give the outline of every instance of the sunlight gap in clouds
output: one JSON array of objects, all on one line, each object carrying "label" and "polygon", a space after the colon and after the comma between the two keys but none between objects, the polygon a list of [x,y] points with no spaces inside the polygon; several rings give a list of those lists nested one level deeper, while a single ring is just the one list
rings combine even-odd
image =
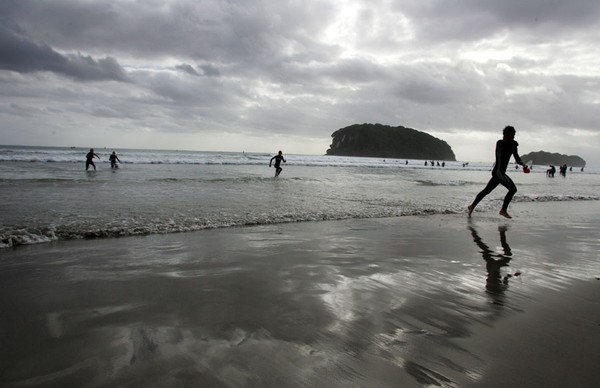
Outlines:
[{"label": "sunlight gap in clouds", "polygon": [[371,61],[382,65],[397,63],[403,54],[398,51],[398,43],[413,40],[414,34],[410,20],[404,15],[397,13],[392,13],[388,2],[381,2],[387,11],[373,11],[360,2],[348,0],[341,2],[335,20],[331,22],[321,38],[324,43],[333,44],[342,48],[340,59],[367,58]]},{"label": "sunlight gap in clouds", "polygon": [[330,23],[329,27],[325,31],[321,40],[329,44],[334,44],[343,48],[342,57],[352,57],[356,55],[355,44],[357,39],[356,35],[355,22],[357,13],[360,11],[360,6],[351,0],[342,1],[344,0],[338,2],[339,8],[336,20]]},{"label": "sunlight gap in clouds", "polygon": [[482,40],[461,50],[460,58],[480,64],[499,62],[508,69],[513,69],[511,62],[518,62],[527,61],[527,66],[518,71],[522,74],[531,74],[550,75],[567,74],[581,76],[600,76],[600,58],[595,52],[591,52],[588,47],[577,41],[556,41],[549,43],[519,45],[510,43],[511,37],[506,34],[500,34],[493,38]]},{"label": "sunlight gap in clouds", "polygon": [[507,43],[508,37],[507,33],[503,33],[490,38],[482,39],[475,42],[475,43],[463,46],[459,51],[458,59],[474,62],[479,64],[483,64],[491,62],[504,62],[512,59],[519,54],[520,54],[519,49]]},{"label": "sunlight gap in clouds", "polygon": [[531,86],[518,86],[504,89],[505,95],[509,97],[515,95],[519,95],[540,94],[547,94],[549,89],[545,86],[537,86],[533,85]]}]

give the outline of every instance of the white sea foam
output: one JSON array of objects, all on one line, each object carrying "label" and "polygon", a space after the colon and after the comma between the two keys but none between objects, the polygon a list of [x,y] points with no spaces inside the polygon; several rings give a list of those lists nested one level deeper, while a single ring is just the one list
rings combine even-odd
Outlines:
[{"label": "white sea foam", "polygon": [[0,248],[4,248],[22,245],[45,243],[58,239],[58,238],[53,231],[49,230],[44,231],[37,228],[31,228],[31,229],[20,227],[0,227]]}]

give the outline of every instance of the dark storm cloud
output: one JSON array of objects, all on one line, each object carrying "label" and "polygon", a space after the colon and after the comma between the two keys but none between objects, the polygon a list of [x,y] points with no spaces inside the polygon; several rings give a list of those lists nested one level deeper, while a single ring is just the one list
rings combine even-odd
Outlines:
[{"label": "dark storm cloud", "polygon": [[91,57],[79,54],[75,55],[62,55],[46,45],[36,43],[8,28],[0,25],[0,69],[8,70],[23,73],[27,73],[39,71],[48,71],[57,73],[80,80],[87,81],[113,80],[118,81],[127,81],[127,76],[123,68],[112,57],[96,60]]},{"label": "dark storm cloud", "polygon": [[8,0],[0,9],[8,19],[18,20],[20,26],[36,39],[43,39],[51,46],[61,50],[82,50],[89,48],[96,50],[118,52],[149,58],[158,58],[168,55],[201,60],[211,60],[225,63],[242,60],[248,65],[272,62],[293,45],[302,52],[314,44],[312,37],[327,25],[320,20],[332,12],[332,6],[309,1],[293,3],[258,0],[248,4],[231,1],[187,1],[148,3],[126,2],[84,2],[73,0],[37,1],[25,0]]}]

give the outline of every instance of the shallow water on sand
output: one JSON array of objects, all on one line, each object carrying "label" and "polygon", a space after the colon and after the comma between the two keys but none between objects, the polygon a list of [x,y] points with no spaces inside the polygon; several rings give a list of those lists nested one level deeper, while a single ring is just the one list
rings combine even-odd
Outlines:
[{"label": "shallow water on sand", "polygon": [[[494,355],[478,345],[477,335],[494,336],[494,327],[528,314],[541,300],[550,311],[554,294],[565,296],[575,284],[593,282],[600,273],[598,258],[600,224],[587,204],[563,203],[558,211],[547,204],[517,204],[523,220],[509,223],[482,213],[468,223],[463,216],[449,215],[262,226],[134,238],[67,241],[3,251],[0,257],[1,365],[0,383],[20,385],[93,386],[98,385],[191,386],[464,386],[486,380],[486,371],[494,365]],[[578,363],[577,371],[594,362],[570,353],[553,355],[516,333],[514,338],[497,338],[505,348],[521,341],[522,347],[536,349],[541,363],[529,365],[531,377],[540,374],[562,381],[543,365],[556,357]],[[575,317],[578,326],[565,326],[558,332],[565,337],[574,331],[587,332],[589,340],[598,340],[597,323],[581,312]],[[582,300],[571,300],[572,304],[586,306]],[[580,344],[577,351],[585,355],[585,345]]]}]

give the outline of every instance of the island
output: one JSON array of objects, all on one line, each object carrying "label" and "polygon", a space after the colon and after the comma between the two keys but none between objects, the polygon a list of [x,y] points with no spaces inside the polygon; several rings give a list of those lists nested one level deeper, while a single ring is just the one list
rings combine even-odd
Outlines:
[{"label": "island", "polygon": [[544,151],[539,151],[537,152],[533,152],[522,155],[521,158],[524,162],[526,162],[531,160],[533,164],[538,165],[562,165],[566,164],[567,166],[576,167],[585,167],[586,161],[580,157],[576,155],[568,155],[556,153],[552,153]]},{"label": "island", "polygon": [[451,148],[446,142],[428,134],[414,129],[401,126],[393,127],[386,124],[356,124],[339,129],[331,135],[333,139],[331,146],[327,151],[327,155],[371,157],[433,160],[456,161],[455,155]]}]

